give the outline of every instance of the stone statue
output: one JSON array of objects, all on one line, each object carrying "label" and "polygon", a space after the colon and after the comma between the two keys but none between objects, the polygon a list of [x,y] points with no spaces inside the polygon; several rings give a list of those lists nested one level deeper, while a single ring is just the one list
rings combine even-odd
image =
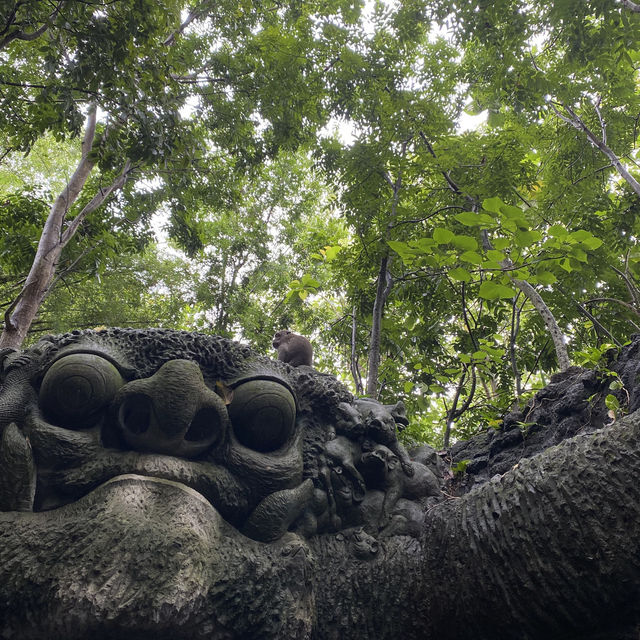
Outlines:
[{"label": "stone statue", "polygon": [[[577,516],[582,531],[593,507],[574,506],[560,518],[554,502],[583,490],[567,481],[558,497],[539,480],[557,473],[557,454],[524,462],[505,479],[492,479],[455,498],[449,492],[452,477],[435,451],[423,446],[410,455],[398,441],[397,431],[408,423],[402,402],[387,406],[369,399],[355,399],[339,382],[308,367],[294,367],[257,355],[249,347],[218,337],[167,330],[106,329],[46,337],[25,352],[3,351],[0,394],[0,638],[221,638],[460,638],[464,624],[475,622],[474,637],[543,637],[549,616],[530,617],[518,608],[519,597],[530,606],[535,599],[518,584],[528,570],[546,572],[526,531],[527,517],[570,530]],[[504,603],[508,592],[514,609],[498,623],[488,622],[494,599]],[[640,573],[626,570],[625,589],[640,585]],[[590,448],[594,443],[579,442],[567,455]],[[532,629],[527,636],[509,635],[511,630]],[[472,554],[478,568],[469,567],[464,554]],[[574,589],[585,588],[581,576]],[[540,553],[551,545],[541,540]],[[517,557],[518,572],[509,571]],[[557,629],[571,628],[563,619]],[[609,607],[617,597],[609,591]]]}]

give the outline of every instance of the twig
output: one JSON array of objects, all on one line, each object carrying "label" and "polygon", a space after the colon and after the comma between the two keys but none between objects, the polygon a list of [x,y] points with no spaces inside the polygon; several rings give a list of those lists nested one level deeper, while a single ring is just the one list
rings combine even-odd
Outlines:
[{"label": "twig", "polygon": [[112,192],[122,187],[125,183],[131,170],[131,163],[128,158],[120,175],[106,188],[100,188],[98,192],[73,219],[62,235],[60,244],[64,247],[73,236],[86,217],[100,206]]},{"label": "twig", "polygon": [[[600,150],[603,154],[607,156],[613,165],[621,176],[638,196],[640,196],[640,184],[630,173],[622,163],[620,159],[611,148],[606,145],[606,130],[604,140],[595,135],[580,117],[575,112],[570,106],[562,103],[555,103],[550,100],[549,105],[558,117],[567,124],[584,133],[591,144]],[[557,106],[561,106],[568,115],[563,114]],[[595,107],[599,115],[599,103]],[[604,126],[604,121],[600,118],[601,126]]]},{"label": "twig", "polygon": [[602,302],[612,302],[623,306],[633,312],[636,316],[640,317],[640,311],[633,305],[624,301],[615,298],[605,297],[598,297],[586,301],[585,304],[594,304]]},{"label": "twig", "polygon": [[181,35],[184,31],[200,14],[204,2],[202,2],[197,5],[191,9],[187,17],[178,28],[167,37],[163,43],[166,46],[171,46],[175,41],[177,37]]},{"label": "twig", "polygon": [[619,0],[620,5],[621,4],[626,8],[636,13],[640,13],[640,5],[639,5],[635,3],[630,0]]}]

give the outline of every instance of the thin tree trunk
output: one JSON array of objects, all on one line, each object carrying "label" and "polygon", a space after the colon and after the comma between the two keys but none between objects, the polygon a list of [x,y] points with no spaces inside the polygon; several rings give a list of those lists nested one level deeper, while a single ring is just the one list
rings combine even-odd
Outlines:
[{"label": "thin tree trunk", "polygon": [[564,104],[561,105],[570,116],[564,115],[555,104],[551,103],[551,107],[559,118],[568,124],[585,134],[590,143],[600,150],[610,161],[620,175],[628,184],[637,195],[640,196],[640,183],[630,173],[622,163],[617,154],[607,145],[606,127],[600,111],[600,101],[593,105],[601,125],[601,136],[596,135],[575,112],[572,108]]},{"label": "thin tree trunk", "polygon": [[520,315],[522,307],[518,310],[517,303],[518,296],[513,298],[512,313],[512,317],[510,339],[509,348],[511,364],[515,382],[516,401],[519,402],[522,393],[521,384],[521,374],[517,366],[516,351],[516,341],[520,326]]},{"label": "thin tree trunk", "polygon": [[369,352],[367,381],[366,390],[366,395],[372,398],[377,398],[378,392],[378,379],[380,359],[381,328],[382,320],[382,315],[385,304],[394,282],[388,269],[390,257],[387,253],[381,261],[377,282],[376,294],[372,317],[372,328]]},{"label": "thin tree trunk", "polygon": [[23,341],[54,276],[62,248],[61,241],[65,217],[71,205],[75,201],[83,187],[94,165],[89,156],[95,135],[96,117],[96,106],[92,105],[89,110],[85,132],[82,144],[82,154],[80,162],[67,185],[53,203],[44,226],[33,263],[22,290],[18,295],[16,303],[11,313],[5,319],[5,326],[0,339],[0,348],[19,348]]},{"label": "thin tree trunk", "polygon": [[[385,250],[381,261],[377,279],[376,294],[372,316],[372,327],[370,343],[367,374],[366,395],[372,398],[378,398],[378,379],[380,359],[380,349],[382,318],[384,307],[389,294],[393,286],[393,281],[390,270],[392,260],[387,243],[395,223],[400,191],[402,187],[402,169],[400,169],[397,178],[394,183],[387,174],[383,172],[383,177],[392,189],[392,200],[390,217],[383,240]],[[401,156],[404,160],[409,140],[402,143]]]},{"label": "thin tree trunk", "polygon": [[526,281],[512,278],[512,282],[524,293],[531,302],[542,318],[553,341],[560,370],[563,371],[570,367],[571,363],[569,358],[567,349],[562,332],[553,315],[540,295],[531,284]]},{"label": "thin tree trunk", "polygon": [[630,0],[619,0],[620,4],[621,4],[626,8],[632,11],[633,12],[640,13],[640,5],[639,5],[635,3]]},{"label": "thin tree trunk", "polygon": [[82,154],[78,166],[66,186],[53,203],[44,226],[30,271],[20,292],[5,313],[3,330],[0,336],[0,348],[20,348],[35,318],[42,303],[50,291],[62,251],[77,231],[86,217],[100,206],[113,191],[122,187],[126,181],[131,166],[128,160],[122,172],[108,188],[101,188],[98,192],[65,228],[66,217],[71,207],[83,189],[95,163],[90,154],[95,137],[96,125],[96,104],[90,105],[82,146]]},{"label": "thin tree trunk", "polygon": [[362,395],[363,391],[362,377],[361,377],[358,364],[357,349],[357,323],[356,306],[354,303],[352,310],[352,321],[351,344],[351,351],[350,366],[356,390],[356,395]]},{"label": "thin tree trunk", "polygon": [[[524,293],[542,318],[552,339],[555,349],[559,367],[562,372],[572,365],[571,364],[567,349],[562,332],[554,316],[540,295],[536,290],[528,281],[515,278],[510,275],[510,279],[513,284]],[[493,248],[487,232],[483,230],[483,244],[487,250]],[[505,269],[512,267],[511,259],[506,259],[501,262],[501,266]]]},{"label": "thin tree trunk", "polygon": [[445,431],[443,441],[443,449],[449,449],[450,443],[451,431],[454,421],[464,413],[470,405],[475,393],[476,381],[475,368],[471,365],[472,379],[472,383],[471,390],[463,406],[459,410],[457,407],[461,393],[465,383],[468,369],[467,365],[465,365],[460,379],[458,383],[451,408],[446,414],[446,420]]}]

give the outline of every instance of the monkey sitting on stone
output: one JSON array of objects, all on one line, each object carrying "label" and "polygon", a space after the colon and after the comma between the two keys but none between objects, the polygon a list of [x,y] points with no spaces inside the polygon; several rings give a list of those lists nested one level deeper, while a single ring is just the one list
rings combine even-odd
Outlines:
[{"label": "monkey sitting on stone", "polygon": [[312,366],[312,360],[313,350],[310,341],[305,337],[294,333],[288,330],[282,330],[275,333],[272,344],[278,351],[278,360],[289,364],[295,367],[303,365]]}]

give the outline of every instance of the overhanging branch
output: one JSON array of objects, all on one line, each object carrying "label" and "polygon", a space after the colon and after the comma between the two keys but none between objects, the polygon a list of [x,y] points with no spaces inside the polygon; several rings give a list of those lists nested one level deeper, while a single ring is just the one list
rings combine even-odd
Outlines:
[{"label": "overhanging branch", "polygon": [[636,13],[640,13],[640,5],[639,5],[635,3],[630,0],[619,0],[619,3],[623,6],[631,11]]},{"label": "overhanging branch", "polygon": [[[605,123],[600,112],[600,99],[594,107],[598,116],[602,131],[602,137],[597,136],[576,113],[571,106],[561,103],[549,102],[550,107],[559,118],[567,124],[584,133],[591,144],[600,150],[610,161],[620,175],[629,185],[636,194],[640,197],[640,184],[630,173],[623,164],[617,155],[606,143],[606,132]],[[565,113],[560,110],[559,107],[563,109]]]},{"label": "overhanging branch", "polygon": [[69,224],[65,230],[61,238],[61,245],[64,247],[68,243],[84,220],[87,216],[98,208],[108,197],[112,192],[123,187],[131,170],[131,162],[127,160],[121,173],[108,187],[100,189],[96,195],[92,198]]}]

